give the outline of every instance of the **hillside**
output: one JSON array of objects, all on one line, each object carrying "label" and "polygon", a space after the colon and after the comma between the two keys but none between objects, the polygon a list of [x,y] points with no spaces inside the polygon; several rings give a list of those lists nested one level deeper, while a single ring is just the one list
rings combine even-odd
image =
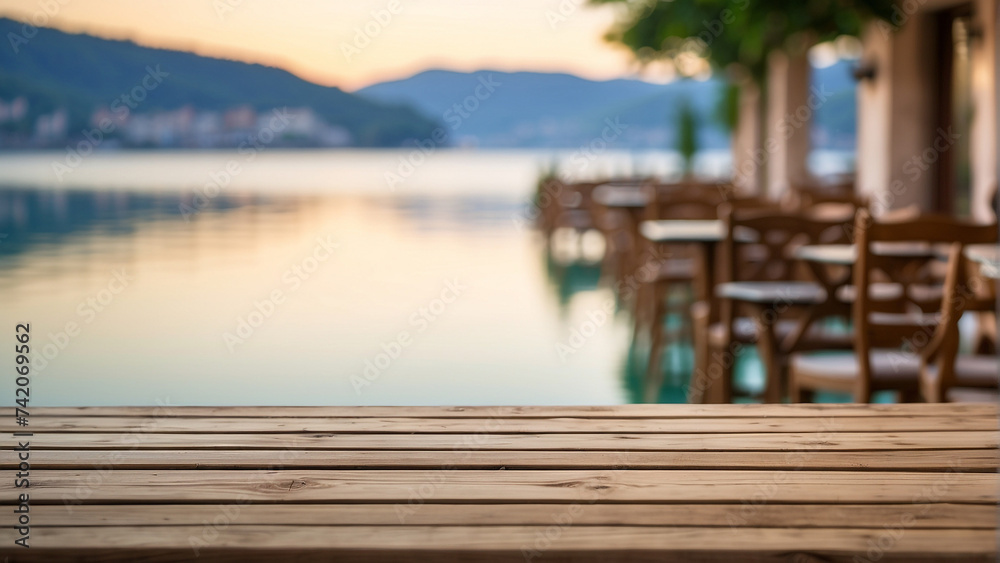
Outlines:
[{"label": "hillside", "polygon": [[[143,47],[127,41],[118,41],[42,28],[16,52],[7,39],[11,33],[21,34],[22,23],[0,17],[0,32],[5,44],[0,51],[0,99],[9,101],[19,95],[27,96],[32,117],[63,107],[68,110],[70,132],[81,131],[96,108],[108,106],[111,102],[140,85],[150,66],[169,74],[136,109],[136,113],[171,110],[189,105],[201,110],[224,110],[245,104],[261,112],[277,107],[310,107],[329,124],[348,129],[356,146],[397,146],[410,138],[427,136],[436,124],[406,105],[378,103],[334,88],[311,83],[281,69],[255,64],[199,56],[191,53]],[[27,126],[33,125],[33,119],[27,119]]]},{"label": "hillside", "polygon": [[[615,143],[616,148],[672,147],[676,111],[683,99],[689,99],[705,125],[702,131],[702,143],[705,148],[725,146],[728,138],[712,118],[721,93],[718,82],[682,81],[664,85],[624,79],[605,81],[593,81],[570,75],[555,73],[481,71],[466,73],[432,69],[402,80],[377,84],[357,91],[361,95],[387,103],[410,103],[423,112],[446,123],[455,141],[486,147],[570,147],[588,143],[602,132],[606,118],[628,126]],[[465,119],[448,119],[455,114],[454,105],[463,103],[484,82],[495,85],[493,90]]]},{"label": "hillside", "polygon": [[[376,84],[357,91],[362,96],[388,103],[409,103],[427,115],[446,123],[453,141],[483,147],[576,147],[588,143],[602,133],[606,119],[617,120],[628,128],[615,142],[615,148],[673,148],[676,144],[675,132],[679,109],[686,100],[697,114],[699,123],[699,146],[704,149],[728,147],[729,135],[716,118],[723,93],[721,83],[715,79],[707,81],[681,80],[664,85],[625,79],[593,81],[570,75],[553,73],[482,71],[468,73],[430,69],[405,79]],[[854,83],[850,76],[848,63],[842,62],[813,72],[813,84],[832,95],[816,109],[814,143],[817,148],[852,147],[854,137]],[[455,105],[463,103],[484,82],[493,85],[492,93],[480,88],[483,99],[470,101],[466,118],[456,113]]]}]

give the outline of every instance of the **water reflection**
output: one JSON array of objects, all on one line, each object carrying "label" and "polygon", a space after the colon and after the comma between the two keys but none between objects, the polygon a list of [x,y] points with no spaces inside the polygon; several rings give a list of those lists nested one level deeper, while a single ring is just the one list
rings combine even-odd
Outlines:
[{"label": "water reflection", "polygon": [[[339,195],[224,194],[202,205],[185,193],[24,189],[0,189],[0,282],[5,300],[2,323],[32,322],[35,353],[54,352],[40,357],[32,390],[38,405],[183,404],[610,404],[626,402],[631,394],[616,368],[628,339],[629,321],[617,316],[581,347],[561,356],[558,350],[587,319],[587,314],[614,296],[600,285],[597,264],[556,264],[547,257],[535,234],[512,221],[524,203],[517,197],[499,195],[375,197]],[[338,244],[330,259],[306,267],[322,239]],[[258,316],[265,319],[234,346],[224,338]],[[112,296],[107,288],[118,272],[131,280],[125,290]],[[438,304],[448,283],[465,288],[452,303]],[[405,331],[413,342],[397,351],[393,343]],[[277,290],[285,297],[273,306],[265,304]],[[80,328],[70,339],[64,336],[69,322]],[[0,349],[0,364],[13,361],[9,351]],[[12,400],[5,388],[0,400]]]},{"label": "water reflection", "polygon": [[47,245],[69,242],[80,234],[98,232],[125,237],[133,235],[140,224],[155,221],[188,221],[193,213],[224,213],[247,205],[265,205],[270,198],[258,195],[246,195],[239,197],[221,195],[203,204],[197,203],[191,195],[146,193],[72,191],[0,188],[0,231],[4,236],[0,245],[0,255],[7,256],[31,251],[34,245]]},{"label": "water reflection", "polygon": [[572,297],[578,292],[593,291],[597,289],[602,277],[602,269],[601,264],[587,261],[575,260],[566,261],[556,257],[550,248],[546,247],[545,252],[543,253],[547,278],[550,286],[555,294],[562,309],[567,307]]}]

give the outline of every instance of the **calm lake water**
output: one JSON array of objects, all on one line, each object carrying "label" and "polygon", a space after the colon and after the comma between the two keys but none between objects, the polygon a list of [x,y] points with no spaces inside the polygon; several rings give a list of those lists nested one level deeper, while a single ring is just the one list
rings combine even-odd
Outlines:
[{"label": "calm lake water", "polygon": [[[0,348],[0,365],[14,367],[14,324],[31,323],[33,362],[32,405],[252,405],[617,404],[641,400],[642,386],[630,347],[630,319],[622,311],[590,330],[585,328],[614,297],[598,283],[599,267],[583,263],[559,264],[547,258],[537,234],[523,225],[525,206],[539,171],[557,159],[568,164],[570,153],[448,151],[430,155],[410,171],[399,164],[404,151],[274,151],[250,157],[233,152],[143,152],[94,154],[58,178],[51,163],[64,161],[61,153],[8,153],[0,156],[0,336],[11,344]],[[672,155],[607,153],[578,169],[562,168],[575,176],[667,173],[676,166]],[[690,359],[680,353],[661,400],[681,401]],[[724,170],[724,155],[711,155],[700,164],[708,173]],[[2,404],[13,404],[13,379],[0,388]]]}]

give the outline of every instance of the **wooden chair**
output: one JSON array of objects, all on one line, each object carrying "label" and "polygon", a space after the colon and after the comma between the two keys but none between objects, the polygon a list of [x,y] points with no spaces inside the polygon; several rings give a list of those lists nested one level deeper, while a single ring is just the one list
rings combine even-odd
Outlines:
[{"label": "wooden chair", "polygon": [[563,188],[554,199],[556,204],[556,212],[554,222],[554,228],[570,228],[580,233],[595,228],[593,210],[593,191],[600,184],[592,182],[580,183],[563,184]]},{"label": "wooden chair", "polygon": [[[647,379],[652,390],[658,388],[660,364],[663,349],[667,343],[667,335],[663,325],[671,309],[669,299],[672,290],[678,286],[689,287],[695,275],[696,259],[689,246],[681,244],[657,247],[645,240],[637,263],[642,264],[644,255],[659,263],[653,276],[641,283],[637,291],[634,312],[635,322],[634,333],[637,337],[641,334],[646,323],[650,323],[650,352],[647,367]],[[685,220],[716,219],[718,207],[725,195],[713,185],[698,185],[648,186],[650,201],[645,210],[645,220]],[[690,334],[689,300],[685,300],[678,310],[682,312],[681,334]]]},{"label": "wooden chair", "polygon": [[573,231],[576,235],[574,242],[577,255],[582,255],[584,247],[584,233],[597,228],[595,217],[595,204],[593,200],[593,192],[599,184],[594,182],[576,183],[565,183],[558,179],[551,179],[548,195],[543,201],[542,212],[546,217],[542,222],[545,228],[543,232],[548,253],[553,253],[557,250],[569,251],[573,246],[555,246],[555,235],[560,229]]},{"label": "wooden chair", "polygon": [[[826,390],[850,393],[855,402],[870,402],[875,391],[890,390],[900,392],[902,400],[916,400],[919,396],[920,357],[911,349],[933,332],[940,316],[924,314],[926,304],[912,298],[908,287],[915,281],[919,281],[930,260],[893,252],[885,243],[901,245],[968,244],[989,242],[996,239],[996,225],[977,225],[950,217],[928,216],[901,222],[874,222],[866,210],[860,210],[856,219],[854,231],[856,238],[856,260],[853,273],[853,286],[860,289],[854,292],[852,308],[853,334],[853,352],[818,356],[795,353],[790,360],[789,370],[791,397],[794,402],[809,401],[816,390]],[[894,303],[886,310],[886,303],[873,297],[869,288],[877,272],[881,272],[904,287],[900,298],[906,302],[909,312],[899,313],[899,303]]]},{"label": "wooden chair", "polygon": [[692,388],[709,389],[712,402],[731,402],[732,367],[741,346],[757,344],[767,377],[766,399],[773,402],[780,400],[785,351],[850,346],[843,336],[828,334],[817,324],[799,317],[803,306],[821,307],[829,297],[794,257],[794,249],[804,245],[846,243],[847,233],[841,220],[812,218],[802,213],[774,210],[736,210],[724,205],[723,218],[726,225],[726,235],[721,252],[722,262],[717,289],[737,290],[718,297],[718,320],[710,322],[706,315],[698,317],[695,377],[711,377],[711,381],[693,381]]},{"label": "wooden chair", "polygon": [[604,256],[602,260],[602,277],[615,283],[624,279],[628,274],[628,270],[635,252],[636,244],[627,211],[607,207],[595,201],[592,208],[594,225],[603,237],[605,245]]},{"label": "wooden chair", "polygon": [[950,249],[940,322],[930,343],[921,354],[920,390],[923,401],[930,402],[984,400],[995,402],[998,396],[996,392],[1000,378],[1000,361],[995,354],[959,354],[960,341],[959,320],[965,312],[994,311],[997,305],[995,281],[979,275],[968,276],[968,262],[964,256],[962,243],[954,243]]}]

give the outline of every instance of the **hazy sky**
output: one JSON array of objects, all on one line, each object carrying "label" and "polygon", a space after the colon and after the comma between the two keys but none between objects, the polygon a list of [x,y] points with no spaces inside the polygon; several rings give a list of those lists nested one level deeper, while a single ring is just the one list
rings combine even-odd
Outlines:
[{"label": "hazy sky", "polygon": [[[632,69],[628,52],[604,42],[602,36],[614,18],[613,8],[586,6],[586,0],[306,0],[287,1],[263,0],[0,0],[0,13],[23,20],[32,18],[67,31],[82,31],[111,38],[131,39],[143,45],[190,50],[203,54],[281,66],[305,78],[351,90],[378,81],[404,77],[426,68],[564,71],[592,78],[603,79],[629,75]],[[42,3],[59,4],[58,12],[49,18],[41,8]]]}]

